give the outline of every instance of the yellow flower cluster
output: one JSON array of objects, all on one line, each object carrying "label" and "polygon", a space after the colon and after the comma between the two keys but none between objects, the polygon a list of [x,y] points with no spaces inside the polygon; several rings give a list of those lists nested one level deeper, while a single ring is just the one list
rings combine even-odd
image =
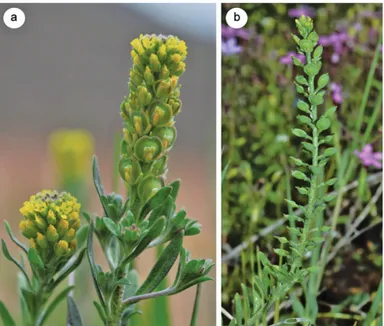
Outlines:
[{"label": "yellow flower cluster", "polygon": [[129,84],[130,92],[129,97],[125,99],[121,105],[121,115],[124,120],[124,140],[122,146],[122,158],[119,165],[121,177],[130,185],[138,185],[139,197],[144,201],[158,190],[163,184],[162,180],[166,171],[168,153],[175,142],[177,133],[174,124],[174,118],[181,110],[179,77],[185,72],[185,61],[187,54],[187,48],[186,43],[174,36],[152,35],[142,35],[131,42],[132,49],[131,54],[133,61],[133,67],[130,72],[130,80]]},{"label": "yellow flower cluster", "polygon": [[63,178],[78,178],[84,176],[87,172],[90,165],[92,154],[94,150],[94,141],[92,136],[88,131],[79,129],[79,130],[63,130],[55,130],[50,136],[49,143],[50,150],[60,173]]},{"label": "yellow flower cluster", "polygon": [[46,263],[57,257],[70,257],[76,250],[77,245],[76,240],[76,232],[80,226],[80,218],[79,213],[81,205],[78,203],[76,198],[65,192],[60,193],[50,190],[44,190],[30,197],[29,201],[25,201],[20,211],[24,218],[19,225],[22,234],[30,240],[31,247],[36,248],[42,259]]}]

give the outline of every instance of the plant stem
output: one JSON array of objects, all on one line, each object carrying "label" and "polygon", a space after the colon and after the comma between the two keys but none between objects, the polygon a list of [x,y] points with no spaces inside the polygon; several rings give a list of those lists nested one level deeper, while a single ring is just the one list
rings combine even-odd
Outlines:
[{"label": "plant stem", "polygon": [[194,304],[192,316],[190,326],[196,326],[197,324],[197,318],[199,306],[200,297],[201,289],[201,284],[198,284],[196,288],[196,292]]}]

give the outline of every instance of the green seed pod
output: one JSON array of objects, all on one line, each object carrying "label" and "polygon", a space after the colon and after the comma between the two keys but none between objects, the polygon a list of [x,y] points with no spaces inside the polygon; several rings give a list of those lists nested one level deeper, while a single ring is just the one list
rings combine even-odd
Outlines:
[{"label": "green seed pod", "polygon": [[165,126],[169,125],[173,118],[172,111],[172,110],[169,105],[165,104],[159,104],[157,105],[151,109],[151,121],[152,125],[156,127]]},{"label": "green seed pod", "polygon": [[177,134],[176,128],[172,126],[173,127],[160,127],[153,129],[152,134],[153,136],[157,136],[158,137],[162,140],[164,149],[170,149],[173,145],[175,142]]},{"label": "green seed pod", "polygon": [[167,155],[163,155],[162,157],[153,164],[152,168],[155,175],[160,176],[165,174],[167,170],[167,165],[168,157]]},{"label": "green seed pod", "polygon": [[120,174],[123,180],[129,184],[132,185],[136,184],[142,174],[141,167],[137,160],[128,158],[122,158],[119,162],[119,166],[118,166]]},{"label": "green seed pod", "polygon": [[148,163],[154,160],[159,158],[162,154],[163,148],[161,140],[157,137],[142,136],[136,143],[134,147],[134,154],[137,159],[146,163]]},{"label": "green seed pod", "polygon": [[141,181],[138,186],[138,194],[140,199],[145,202],[146,201],[151,197],[160,189],[164,186],[164,183],[161,178],[153,176],[148,176]]},{"label": "green seed pod", "polygon": [[137,111],[132,114],[132,122],[133,130],[132,130],[136,135],[140,137],[148,132],[149,124],[149,122],[147,116],[148,115],[143,112],[144,111],[138,112]]}]

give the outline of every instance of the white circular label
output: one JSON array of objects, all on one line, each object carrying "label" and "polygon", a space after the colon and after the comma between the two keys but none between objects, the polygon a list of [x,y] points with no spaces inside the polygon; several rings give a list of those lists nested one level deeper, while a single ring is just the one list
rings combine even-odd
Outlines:
[{"label": "white circular label", "polygon": [[25,15],[23,11],[21,9],[17,8],[11,8],[4,12],[3,18],[4,24],[8,27],[12,29],[17,29],[24,25],[25,21]]},{"label": "white circular label", "polygon": [[247,12],[240,8],[232,8],[227,12],[226,17],[226,21],[228,25],[232,28],[237,29],[239,29],[245,26],[247,22],[248,18]]}]

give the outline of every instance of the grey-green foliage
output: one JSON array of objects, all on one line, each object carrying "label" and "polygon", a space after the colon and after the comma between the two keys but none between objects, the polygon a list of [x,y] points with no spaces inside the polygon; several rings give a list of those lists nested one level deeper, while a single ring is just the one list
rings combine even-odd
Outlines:
[{"label": "grey-green foliage", "polygon": [[295,79],[296,91],[301,97],[297,105],[300,113],[297,117],[301,127],[291,130],[295,136],[301,138],[303,150],[311,159],[310,163],[306,163],[304,158],[291,157],[296,169],[292,171],[292,176],[301,185],[296,187],[299,194],[307,196],[307,205],[303,206],[292,200],[286,200],[292,211],[297,208],[305,214],[301,217],[293,213],[285,215],[292,227],[287,228],[291,236],[291,240],[284,237],[275,237],[281,243],[279,248],[274,249],[275,254],[281,258],[278,265],[272,263],[263,252],[257,252],[257,260],[258,270],[253,280],[252,289],[246,289],[243,285],[243,294],[244,300],[240,300],[240,295],[235,295],[235,319],[231,320],[231,325],[253,325],[259,321],[264,325],[266,315],[270,308],[290,292],[296,284],[302,282],[307,275],[317,269],[317,266],[308,266],[305,262],[307,256],[323,242],[323,233],[329,229],[322,225],[316,225],[316,217],[325,209],[328,202],[333,200],[332,196],[319,197],[318,192],[321,187],[332,186],[335,182],[336,178],[320,181],[320,177],[323,173],[323,169],[329,159],[336,153],[336,149],[330,146],[332,135],[328,133],[336,107],[329,108],[321,115],[318,109],[324,102],[325,89],[329,81],[329,74],[320,74],[322,64],[321,59],[323,49],[321,45],[317,45],[318,35],[313,29],[313,22],[311,18],[303,16],[295,21],[300,36],[292,35],[297,45],[297,51],[306,56],[306,63],[302,64],[298,59],[292,58],[294,65],[302,69],[303,75],[297,75]]}]

